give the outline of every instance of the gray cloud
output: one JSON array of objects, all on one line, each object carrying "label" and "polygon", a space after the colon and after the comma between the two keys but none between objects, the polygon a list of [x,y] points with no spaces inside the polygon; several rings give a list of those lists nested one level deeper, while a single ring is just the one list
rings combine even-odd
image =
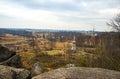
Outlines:
[{"label": "gray cloud", "polygon": [[[58,0],[60,1],[56,0],[1,0],[0,3],[1,4],[2,2],[6,2],[11,5],[13,4],[13,8],[15,3],[16,6],[17,4],[16,10],[18,7],[18,12],[20,7],[20,11],[25,11],[21,9],[24,9],[28,11],[22,12],[26,14],[22,14],[26,17],[25,15],[28,13],[31,12],[33,12],[34,20],[38,16],[38,20],[41,19],[46,19],[48,23],[52,17],[51,16],[53,16],[54,17],[52,23],[50,23],[51,27],[53,25],[57,27],[57,24],[61,24],[62,25],[66,24],[71,25],[77,24],[82,26],[82,25],[86,26],[84,25],[88,26],[89,24],[92,25],[92,24],[97,26],[98,27],[108,27],[105,25],[105,21],[110,19],[111,17],[112,19],[113,14],[115,14],[120,7],[120,0]],[[2,7],[0,7],[1,9],[0,14],[0,18],[5,19],[13,18],[12,15],[15,15],[11,13],[6,13],[10,11],[2,12]],[[37,15],[37,16],[35,16],[36,12],[35,14],[34,11],[42,11],[40,10],[48,11],[44,17],[41,17],[41,14],[37,13]],[[15,17],[14,20],[20,19],[18,18],[20,17]],[[27,18],[32,16],[32,13],[27,17]],[[16,13],[16,16],[22,16],[21,14],[17,15]],[[24,21],[23,25],[27,25],[26,24]],[[6,6],[7,6],[9,7],[10,6],[6,4]],[[26,22],[29,23],[29,21],[27,20]],[[35,23],[31,24],[32,26]],[[46,16],[50,16],[50,17],[46,17]],[[38,22],[42,22],[41,20]],[[4,24],[2,23],[2,25],[6,25]],[[16,21],[19,22],[20,20]],[[72,26],[71,29],[73,29]],[[8,16],[6,15],[9,14]],[[44,26],[44,21],[43,24]],[[10,23],[13,24],[15,23]],[[9,16],[10,14],[11,16]],[[9,25],[8,23],[7,25]],[[39,23],[38,24],[39,26]]]},{"label": "gray cloud", "polygon": [[[73,11],[79,11],[77,12],[82,11],[92,11],[100,9],[115,8],[120,8],[120,0],[72,0],[72,2],[69,1],[69,0],[64,3],[60,3],[54,0],[53,1],[51,0],[3,0],[6,1],[13,3],[17,3],[18,5],[22,5],[28,8],[35,9],[40,9],[53,10],[62,11],[66,10]],[[86,7],[83,5],[86,4]]]}]

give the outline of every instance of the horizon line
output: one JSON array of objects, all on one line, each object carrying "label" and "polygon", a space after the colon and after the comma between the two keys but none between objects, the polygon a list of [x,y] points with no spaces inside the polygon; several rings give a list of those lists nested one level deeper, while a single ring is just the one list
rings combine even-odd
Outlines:
[{"label": "horizon line", "polygon": [[[4,27],[0,27],[0,29],[14,29],[18,30],[16,29],[27,30],[48,30],[61,31],[93,31],[92,29],[90,30],[83,30],[77,29],[79,30],[71,29],[58,29],[48,28],[44,29],[46,28],[18,28],[10,27],[4,28],[6,27],[2,28]],[[94,29],[94,31],[102,32],[112,32],[110,31],[97,30]]]}]

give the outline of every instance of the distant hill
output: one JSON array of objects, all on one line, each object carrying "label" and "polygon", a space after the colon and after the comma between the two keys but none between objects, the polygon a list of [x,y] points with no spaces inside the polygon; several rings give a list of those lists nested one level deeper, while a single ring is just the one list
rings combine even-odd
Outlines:
[{"label": "distant hill", "polygon": [[21,36],[30,37],[32,36],[32,32],[29,32],[23,29],[0,29],[0,36],[4,36],[5,34],[9,34]]},{"label": "distant hill", "polygon": [[[86,34],[93,34],[93,31],[89,30],[91,31],[86,31],[78,30],[80,31],[72,30],[60,30],[46,29],[25,29],[13,28],[15,29],[11,28],[13,29],[9,28],[0,28],[0,36],[4,36],[6,34],[11,34],[20,36],[31,37],[32,35],[32,33],[52,33],[56,35],[62,36],[66,36],[64,35],[69,34],[71,36],[75,36],[77,34],[81,34],[79,33]],[[104,32],[101,31],[94,31],[95,34],[100,34]]]}]

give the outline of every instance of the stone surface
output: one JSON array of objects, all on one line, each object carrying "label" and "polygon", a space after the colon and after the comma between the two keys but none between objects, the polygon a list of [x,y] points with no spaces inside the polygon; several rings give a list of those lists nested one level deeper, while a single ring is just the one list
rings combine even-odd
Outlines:
[{"label": "stone surface", "polygon": [[15,67],[19,68],[22,67],[21,59],[19,55],[20,54],[18,54],[15,52],[11,51],[4,47],[0,46],[0,65],[3,65]]},{"label": "stone surface", "polygon": [[0,79],[15,79],[15,77],[16,73],[12,70],[4,68],[0,68]]},{"label": "stone surface", "polygon": [[6,48],[0,45],[0,62],[7,60],[7,59],[16,54],[15,52],[11,51],[10,51]]},{"label": "stone surface", "polygon": [[32,67],[31,71],[31,75],[34,76],[41,74],[43,71],[43,65],[40,63],[39,62],[35,63]]},{"label": "stone surface", "polygon": [[3,65],[14,67],[19,68],[23,67],[22,66],[21,59],[19,55],[20,54],[17,54],[13,56],[5,61],[4,61],[1,63],[0,64]]},{"label": "stone surface", "polygon": [[70,68],[62,68],[47,72],[34,77],[31,79],[120,79],[120,72],[106,69],[98,68],[92,68],[78,67],[72,67]]},{"label": "stone surface", "polygon": [[7,66],[0,65],[0,79],[28,79],[30,75],[30,72],[29,71],[25,69],[15,68]]}]

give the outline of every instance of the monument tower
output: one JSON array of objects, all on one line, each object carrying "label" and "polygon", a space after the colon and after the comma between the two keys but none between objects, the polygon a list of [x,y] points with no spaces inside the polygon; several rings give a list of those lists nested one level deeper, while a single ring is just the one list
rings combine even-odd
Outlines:
[{"label": "monument tower", "polygon": [[71,49],[72,51],[76,51],[76,40],[75,35],[72,42],[72,48]]}]

